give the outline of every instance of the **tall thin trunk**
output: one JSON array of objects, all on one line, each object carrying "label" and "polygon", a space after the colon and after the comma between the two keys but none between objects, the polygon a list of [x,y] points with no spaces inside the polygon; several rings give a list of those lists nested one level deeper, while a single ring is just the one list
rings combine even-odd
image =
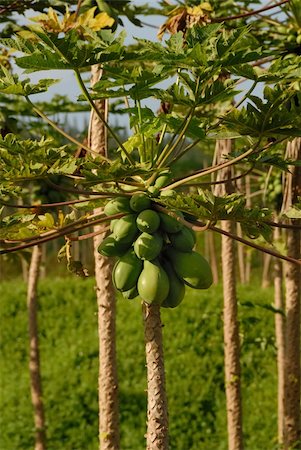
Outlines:
[{"label": "tall thin trunk", "polygon": [[27,308],[28,306],[30,351],[29,367],[31,388],[31,396],[34,413],[35,435],[35,450],[46,450],[46,432],[44,411],[42,395],[42,390],[40,365],[38,331],[37,312],[37,287],[42,257],[42,250],[41,246],[35,246],[33,249],[29,271],[27,293]]},{"label": "tall thin trunk", "polygon": [[[119,415],[117,370],[116,357],[116,337],[115,333],[116,307],[115,291],[112,282],[112,259],[101,256],[98,251],[98,247],[106,235],[103,226],[97,226],[94,231],[99,231],[100,234],[94,237],[95,274],[98,309],[99,353],[99,377],[98,381],[99,397],[99,445],[101,450],[119,450]],[[91,148],[101,154],[106,155],[107,151],[107,136],[106,129],[96,114],[92,111],[90,120],[89,135],[89,144]],[[101,77],[102,73],[101,67],[94,65],[91,70],[91,83],[92,87]],[[107,108],[106,101],[97,101],[96,105],[105,118],[107,115]],[[93,212],[101,212],[98,209]]]},{"label": "tall thin trunk", "polygon": [[[225,369],[225,382],[228,432],[228,444],[229,450],[243,450],[242,421],[241,388],[240,353],[239,324],[237,314],[237,307],[235,265],[235,252],[234,241],[226,236],[222,236],[222,261],[223,283],[224,307],[223,315],[224,325],[224,347]],[[216,145],[217,162],[222,162],[231,151],[231,140],[219,140]],[[232,186],[230,181],[219,186],[217,192],[221,195],[232,192]],[[231,169],[225,169],[219,172],[219,179],[228,180],[231,176]],[[222,221],[222,230],[233,233],[233,225],[231,221]]]},{"label": "tall thin trunk", "polygon": [[[283,444],[284,440],[284,407],[283,409],[284,401],[284,379],[285,371],[284,373],[285,343],[285,319],[283,315],[279,313],[275,313],[275,332],[277,351],[277,362],[278,384],[277,394],[278,396],[278,440],[279,444]],[[274,259],[274,307],[279,310],[284,310],[283,285],[283,278],[282,261],[279,259]],[[274,236],[276,242],[281,236],[280,228],[275,228]]]},{"label": "tall thin trunk", "polygon": [[[252,253],[250,247],[246,253],[246,265],[245,278],[246,284],[250,284],[251,274]],[[252,207],[251,196],[251,179],[250,175],[247,175],[246,178],[245,182],[246,196],[246,205],[249,209],[250,208]]]},{"label": "tall thin trunk", "polygon": [[[290,263],[285,263],[284,268],[285,275],[286,313],[286,342],[285,365],[285,391],[284,414],[284,444],[285,450],[300,448],[301,442],[300,382],[301,371],[300,362],[300,299],[301,295],[300,280],[300,266]],[[283,212],[296,202],[301,193],[301,168],[296,166],[290,166],[290,172],[286,175],[283,206]],[[300,258],[300,241],[301,235],[299,230],[287,230],[287,251],[288,255],[298,259]],[[288,144],[287,149],[287,158],[297,161],[301,159],[301,138],[297,138]],[[294,223],[300,225],[300,220],[291,220],[290,223]]]},{"label": "tall thin trunk", "polygon": [[263,263],[262,278],[262,282],[261,284],[262,288],[266,288],[270,286],[271,282],[270,275],[270,266],[272,257],[268,254],[263,254]]},{"label": "tall thin trunk", "polygon": [[[246,281],[246,275],[245,270],[246,268],[245,263],[246,265],[245,258],[245,250],[243,245],[238,243],[237,248],[238,265],[240,281],[243,285]],[[237,223],[237,235],[241,237],[242,237],[242,231],[240,223]]]},{"label": "tall thin trunk", "polygon": [[168,418],[167,399],[165,385],[164,358],[163,355],[162,330],[162,325],[160,315],[160,306],[156,305],[148,305],[143,302],[143,312],[145,335],[146,361],[147,369],[148,404],[147,413],[147,450],[168,450]]},{"label": "tall thin trunk", "polygon": [[206,233],[208,237],[209,254],[210,256],[209,260],[212,271],[213,277],[213,282],[214,284],[218,284],[219,279],[218,272],[218,263],[217,259],[215,242],[213,232],[208,232],[210,233]]},{"label": "tall thin trunk", "polygon": [[[245,246],[239,243],[237,245],[237,251],[238,269],[240,282],[245,285],[246,280],[246,276],[245,269],[246,271],[245,250]],[[245,191],[244,187],[243,178],[241,178],[236,181],[236,186],[237,190],[240,194],[245,195]],[[240,223],[236,223],[236,231],[238,236],[242,237],[242,228]],[[239,176],[241,175],[241,171],[237,171],[237,175]]]}]

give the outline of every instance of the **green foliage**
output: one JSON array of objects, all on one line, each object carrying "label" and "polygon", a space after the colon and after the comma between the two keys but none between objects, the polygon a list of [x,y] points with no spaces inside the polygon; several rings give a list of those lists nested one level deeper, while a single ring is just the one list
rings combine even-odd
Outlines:
[{"label": "green foliage", "polygon": [[[66,278],[41,281],[39,292],[39,320],[42,372],[48,431],[48,449],[63,450],[98,449],[97,427],[98,417],[97,382],[98,360],[97,308],[92,279],[84,280]],[[185,301],[173,311],[162,310],[164,341],[164,349],[170,419],[170,450],[184,449],[197,450],[227,450],[223,358],[222,313],[222,292],[220,286],[201,293],[188,289]],[[256,285],[238,289],[242,304],[239,309],[242,337],[242,379],[244,408],[245,450],[276,450],[276,369],[274,339],[274,313],[261,307],[249,307],[257,303],[263,306],[272,301],[272,291],[262,290]],[[1,307],[1,378],[6,381],[1,393],[0,447],[6,450],[22,450],[32,447],[34,442],[33,421],[29,387],[26,296],[24,284],[14,281],[0,284]],[[140,302],[131,303],[119,298],[117,312],[117,338],[121,417],[121,449],[126,450],[139,449],[145,446],[144,438],[146,415],[146,375]]]}]

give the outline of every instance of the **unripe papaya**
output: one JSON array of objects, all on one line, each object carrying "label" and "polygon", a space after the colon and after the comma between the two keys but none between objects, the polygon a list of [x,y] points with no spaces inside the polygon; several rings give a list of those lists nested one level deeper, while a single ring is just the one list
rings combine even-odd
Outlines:
[{"label": "unripe papaya", "polygon": [[169,189],[167,190],[162,190],[160,193],[160,197],[173,197],[177,195],[177,192],[175,190]]},{"label": "unripe papaya", "polygon": [[138,229],[143,232],[152,233],[153,233],[159,228],[160,222],[160,217],[158,213],[157,212],[150,209],[146,209],[139,214],[136,221]]},{"label": "unripe papaya", "polygon": [[146,303],[151,304],[156,304],[160,305],[164,301],[168,294],[169,290],[169,281],[168,277],[166,273],[159,263],[154,261],[144,261],[144,266],[142,271],[139,277],[137,286],[139,295]]},{"label": "unripe papaya", "polygon": [[149,186],[148,191],[151,197],[156,197],[158,196],[160,191],[159,190],[156,186]]},{"label": "unripe papaya", "polygon": [[104,256],[110,257],[115,256],[121,256],[130,248],[128,247],[132,244],[128,244],[116,241],[112,235],[106,237],[101,243],[98,248],[98,252]]},{"label": "unripe papaya", "polygon": [[169,263],[166,259],[162,264],[162,265],[167,274],[169,279],[169,283],[170,287],[168,295],[164,301],[162,302],[161,306],[167,308],[174,308],[180,304],[184,298],[185,294],[185,286],[183,282],[178,278],[170,262]]},{"label": "unripe papaya", "polygon": [[115,265],[113,271],[113,282],[116,288],[121,291],[127,291],[135,287],[138,279],[143,267],[143,263],[135,254],[133,250],[129,250],[124,256],[123,255]]},{"label": "unripe papaya", "polygon": [[[161,222],[161,228],[168,233],[176,233],[180,231],[183,227],[184,225],[175,218],[167,214],[163,213],[159,213],[160,218]],[[174,211],[179,217],[183,218],[183,214],[179,211]]]},{"label": "unripe papaya", "polygon": [[184,226],[178,233],[173,233],[169,235],[169,238],[173,247],[177,250],[184,252],[191,252],[196,242],[196,237],[194,231],[189,228]]},{"label": "unripe papaya", "polygon": [[138,234],[138,230],[136,224],[136,215],[132,214],[129,214],[117,220],[119,221],[114,225],[113,237],[114,237],[116,241],[121,241],[124,243],[132,243],[137,235]]},{"label": "unripe papaya", "polygon": [[116,224],[119,220],[120,219],[113,219],[112,221],[111,219],[110,226],[110,231],[113,232],[114,230],[114,228]]},{"label": "unripe papaya", "polygon": [[158,257],[162,249],[163,243],[163,239],[161,235],[157,233],[154,234],[142,233],[137,239],[134,244],[134,250],[139,259],[146,260],[153,260]]},{"label": "unripe papaya", "polygon": [[158,176],[155,182],[154,186],[159,189],[162,188],[168,184],[171,178],[171,175],[169,171],[167,170],[162,172],[161,172]]},{"label": "unripe papaya", "polygon": [[125,291],[122,292],[122,296],[126,299],[132,299],[138,296],[139,295],[138,292],[136,284],[134,287],[129,290]]},{"label": "unripe papaya", "polygon": [[111,200],[105,205],[104,209],[104,213],[108,216],[114,215],[120,213],[129,213],[131,212],[130,203],[130,199],[127,197],[116,197]]},{"label": "unripe papaya", "polygon": [[172,264],[175,271],[178,276],[183,279],[184,283],[193,288],[198,289],[208,289],[211,285],[213,281],[212,273],[210,265],[204,257],[198,253],[193,251],[191,253],[187,253],[181,252],[171,248],[170,248],[165,252],[168,258]]},{"label": "unripe papaya", "polygon": [[149,197],[146,194],[142,193],[139,193],[135,194],[131,197],[130,204],[131,209],[136,212],[140,212],[144,210],[149,209],[151,205],[151,201]]}]

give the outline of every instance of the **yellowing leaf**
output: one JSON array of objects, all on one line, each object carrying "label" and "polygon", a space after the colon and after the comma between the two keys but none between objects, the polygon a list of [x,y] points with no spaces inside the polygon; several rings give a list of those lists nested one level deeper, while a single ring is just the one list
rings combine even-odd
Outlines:
[{"label": "yellowing leaf", "polygon": [[32,20],[39,23],[44,30],[53,33],[66,33],[72,29],[78,30],[84,37],[86,34],[84,29],[88,28],[96,32],[105,27],[112,27],[115,20],[105,12],[102,12],[94,16],[97,8],[95,7],[89,9],[84,13],[80,15],[73,13],[71,14],[67,7],[64,16],[60,19],[57,13],[50,7],[47,14],[41,14],[31,19]]}]

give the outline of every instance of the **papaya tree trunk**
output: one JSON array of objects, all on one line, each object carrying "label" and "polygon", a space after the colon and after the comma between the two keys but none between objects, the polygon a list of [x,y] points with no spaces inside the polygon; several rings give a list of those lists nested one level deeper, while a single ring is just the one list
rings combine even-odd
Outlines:
[{"label": "papaya tree trunk", "polygon": [[[278,385],[277,393],[278,397],[278,441],[281,446],[284,441],[284,412],[283,408],[284,404],[284,382],[285,374],[284,369],[285,347],[285,319],[283,315],[279,313],[275,313],[275,332],[277,351],[277,363]],[[277,310],[284,311],[283,284],[283,278],[282,261],[279,259],[275,259],[274,264],[274,305]],[[274,238],[277,243],[281,236],[280,228],[275,228],[274,234]]]},{"label": "papaya tree trunk", "polygon": [[[288,450],[300,448],[301,442],[300,379],[301,372],[300,363],[300,299],[301,295],[300,282],[300,266],[290,263],[285,263],[284,267],[285,279],[285,290],[286,316],[285,371],[284,432],[284,443],[285,450]],[[290,166],[290,172],[286,174],[283,204],[283,212],[287,211],[298,199],[301,194],[301,168],[297,166]],[[299,229],[291,229],[287,231],[287,254],[292,257],[298,259],[300,258],[300,241],[301,237]],[[301,161],[301,138],[297,138],[288,143],[286,155],[288,159],[295,161]],[[289,223],[300,225],[301,220],[289,220]]]},{"label": "papaya tree trunk", "polygon": [[[119,450],[119,422],[118,389],[116,355],[116,337],[115,333],[116,307],[115,291],[112,282],[112,263],[110,259],[100,255],[98,251],[98,247],[106,235],[104,227],[100,226],[94,228],[100,233],[93,239],[95,263],[95,271],[98,312],[99,352],[99,377],[98,381],[99,397],[99,448],[102,450]],[[89,144],[92,149],[105,156],[107,152],[107,136],[106,129],[103,124],[94,111],[92,111],[90,119],[89,136]],[[102,70],[100,66],[94,65],[91,69],[91,85],[93,86],[101,78]],[[96,105],[103,116],[107,117],[107,105],[106,101],[96,101]],[[100,213],[101,209],[97,209],[93,212]]]},{"label": "papaya tree trunk", "polygon": [[29,270],[28,278],[27,297],[28,318],[30,351],[29,356],[29,369],[30,377],[31,397],[34,414],[35,436],[35,450],[46,450],[46,434],[45,419],[43,403],[39,349],[38,329],[37,310],[37,288],[42,258],[42,249],[40,245],[36,245],[33,249]]},{"label": "papaya tree trunk", "polygon": [[[250,247],[246,252],[246,261],[245,278],[246,284],[250,284],[251,276],[252,255],[252,251]],[[252,207],[251,194],[251,179],[250,175],[247,175],[246,178],[245,182],[246,198],[246,204],[247,208],[251,208]]]},{"label": "papaya tree trunk", "polygon": [[148,305],[143,302],[143,312],[145,336],[146,363],[147,369],[147,385],[148,395],[147,418],[147,433],[146,437],[147,441],[147,450],[168,450],[168,419],[167,398],[165,386],[164,358],[163,353],[162,330],[162,325],[160,315],[160,306],[156,305]]},{"label": "papaya tree trunk", "polygon": [[263,289],[264,289],[270,286],[270,281],[271,283],[270,277],[270,273],[271,255],[267,254],[263,254],[263,266],[262,277],[262,281],[261,285]]},{"label": "papaya tree trunk", "polygon": [[209,259],[213,277],[213,284],[217,285],[219,280],[218,271],[218,264],[216,252],[216,247],[215,243],[214,234],[211,232],[207,232],[209,233],[206,233],[208,237],[209,251],[209,255],[210,255]]},{"label": "papaya tree trunk", "polygon": [[[229,450],[243,450],[242,424],[241,386],[240,355],[239,324],[237,314],[236,280],[235,253],[234,241],[226,236],[222,236],[222,262],[223,284],[224,308],[223,312],[224,330],[224,348],[225,370],[225,382],[228,432],[228,446]],[[224,161],[231,151],[231,140],[219,140],[216,145],[217,163]],[[217,193],[220,195],[227,194],[232,192],[232,186],[230,181],[226,182],[218,186]],[[232,170],[227,168],[219,172],[218,176],[220,180],[228,180],[231,178]],[[233,233],[233,225],[231,221],[222,221],[222,230]]]}]

